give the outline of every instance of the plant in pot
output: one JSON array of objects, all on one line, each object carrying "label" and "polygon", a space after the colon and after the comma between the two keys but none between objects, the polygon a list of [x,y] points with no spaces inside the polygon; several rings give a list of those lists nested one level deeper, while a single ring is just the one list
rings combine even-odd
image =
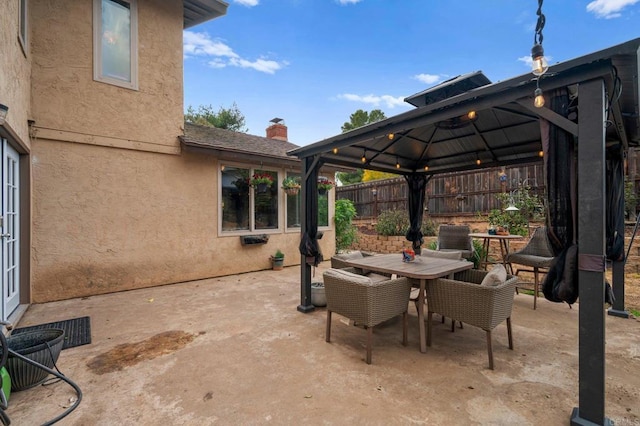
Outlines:
[{"label": "plant in pot", "polygon": [[321,196],[325,194],[335,186],[334,182],[331,181],[325,178],[319,178],[317,182],[317,186],[318,192]]},{"label": "plant in pot", "polygon": [[250,181],[250,185],[257,189],[258,193],[266,192],[267,188],[273,184],[273,178],[270,174],[264,173],[254,173]]},{"label": "plant in pot", "polygon": [[297,195],[301,187],[301,186],[298,179],[294,177],[288,177],[284,179],[282,183],[282,187],[287,195]]},{"label": "plant in pot", "polygon": [[272,269],[275,270],[282,270],[283,268],[284,259],[284,255],[280,249],[278,249],[275,254],[271,256],[272,265]]}]

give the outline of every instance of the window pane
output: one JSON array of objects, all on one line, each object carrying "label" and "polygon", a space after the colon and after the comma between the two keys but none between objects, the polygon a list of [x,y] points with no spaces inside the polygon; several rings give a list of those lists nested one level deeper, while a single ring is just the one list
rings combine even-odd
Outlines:
[{"label": "window pane", "polygon": [[[300,206],[301,198],[300,191],[295,195],[286,195],[287,228],[301,228],[300,211]],[[295,174],[289,173],[286,177],[297,178],[299,181],[301,176],[299,174]]]},{"label": "window pane", "polygon": [[130,5],[124,1],[110,0],[102,0],[102,59],[102,76],[114,78],[131,83],[131,16]]},{"label": "window pane", "polygon": [[271,175],[273,183],[269,186],[264,188],[254,187],[255,205],[255,230],[266,229],[278,229],[278,177],[276,172],[259,170],[255,170],[256,174]]},{"label": "window pane", "polygon": [[244,169],[232,167],[225,167],[221,173],[222,191],[222,231],[245,230],[249,230],[249,169]]}]

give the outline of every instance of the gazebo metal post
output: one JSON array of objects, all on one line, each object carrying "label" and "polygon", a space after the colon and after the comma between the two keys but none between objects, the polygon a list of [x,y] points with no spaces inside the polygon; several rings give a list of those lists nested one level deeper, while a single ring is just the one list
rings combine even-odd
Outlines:
[{"label": "gazebo metal post", "polygon": [[[612,260],[612,283],[615,300],[612,307],[606,312],[610,315],[625,318],[630,318],[629,312],[625,310],[625,300],[624,298],[625,290],[624,267],[627,259]],[[625,213],[623,208],[615,208],[613,213],[618,215],[618,229],[616,229],[617,233],[623,236],[623,242],[625,233],[624,216]],[[612,180],[615,182],[619,182],[624,186],[624,169],[621,164],[620,167],[614,168],[619,175]]]},{"label": "gazebo metal post", "polygon": [[[301,238],[314,226],[317,231],[317,219],[318,213],[317,208],[318,202],[317,181],[320,164],[314,156],[302,158],[301,207]],[[301,273],[300,304],[297,308],[298,311],[305,313],[312,312],[315,308],[311,302],[311,265],[307,263],[305,254],[301,253],[301,260],[300,269]],[[311,197],[315,197],[315,202],[313,202]],[[315,208],[310,209],[309,206],[315,206]]]},{"label": "gazebo metal post", "polygon": [[579,407],[574,408],[571,417],[571,425],[608,425],[612,423],[605,416],[605,320],[604,297],[605,269],[605,142],[605,99],[604,80],[595,79],[579,84],[579,96],[580,114],[578,128],[578,271],[580,289],[579,318]]}]

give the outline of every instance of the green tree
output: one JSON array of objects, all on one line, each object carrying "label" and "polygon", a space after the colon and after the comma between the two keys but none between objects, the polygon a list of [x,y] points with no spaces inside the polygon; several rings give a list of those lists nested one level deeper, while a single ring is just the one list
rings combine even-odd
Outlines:
[{"label": "green tree", "polygon": [[341,128],[343,133],[347,132],[354,129],[382,120],[386,118],[384,112],[378,109],[372,110],[370,113],[361,109],[357,110],[357,111],[350,115],[350,121],[343,124]]},{"label": "green tree", "polygon": [[187,112],[184,117],[186,122],[206,126],[220,128],[245,133],[249,130],[245,126],[245,118],[238,108],[235,101],[232,106],[228,109],[221,107],[216,113],[211,105],[200,105],[196,111],[192,106],[187,107]]},{"label": "green tree", "polygon": [[[359,108],[357,111],[350,115],[350,121],[343,124],[341,128],[342,133],[385,119],[386,117],[383,111],[379,109],[375,109],[370,112],[365,111]],[[351,184],[361,182],[363,181],[363,169],[357,169],[356,171],[351,173],[343,172],[338,172],[337,177],[342,184]]]}]

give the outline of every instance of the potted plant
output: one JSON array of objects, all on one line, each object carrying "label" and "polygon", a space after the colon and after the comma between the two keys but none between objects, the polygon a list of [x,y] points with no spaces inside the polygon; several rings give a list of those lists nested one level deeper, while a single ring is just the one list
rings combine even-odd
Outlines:
[{"label": "potted plant", "polygon": [[331,181],[325,178],[319,178],[317,184],[318,192],[320,195],[324,195],[328,192],[327,191],[332,189],[333,188],[335,184]]},{"label": "potted plant", "polygon": [[299,191],[301,186],[297,178],[293,177],[287,177],[283,180],[282,185],[282,187],[287,195],[297,195]]},{"label": "potted plant", "polygon": [[256,188],[259,193],[266,192],[267,188],[271,186],[273,182],[273,178],[270,174],[264,173],[254,173],[250,181],[250,185]]},{"label": "potted plant", "polygon": [[275,270],[282,270],[283,268],[284,259],[284,255],[280,249],[277,249],[276,253],[275,254],[271,256],[272,265],[272,269]]}]

